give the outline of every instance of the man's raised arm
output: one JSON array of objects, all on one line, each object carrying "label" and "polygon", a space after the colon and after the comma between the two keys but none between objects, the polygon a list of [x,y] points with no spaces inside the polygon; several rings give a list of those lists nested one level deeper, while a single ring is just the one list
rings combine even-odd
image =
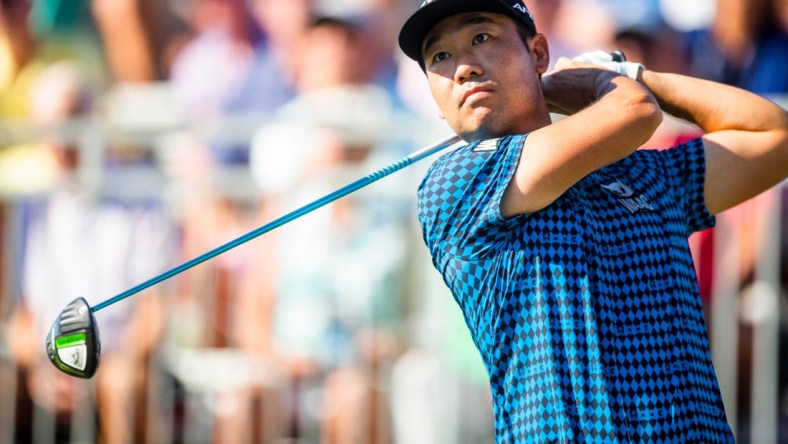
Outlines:
[{"label": "man's raised arm", "polygon": [[502,201],[501,210],[504,216],[533,212],[543,209],[559,197],[571,186],[590,173],[627,156],[649,139],[662,120],[662,114],[652,94],[638,82],[614,74],[590,64],[585,64],[563,58],[556,63],[556,70],[545,75],[542,83],[546,101],[551,110],[570,116],[555,123],[532,132],[525,141],[520,162]]},{"label": "man's raised arm", "polygon": [[703,137],[706,158],[705,203],[711,214],[716,214],[737,205],[779,183],[788,176],[788,112],[766,99],[738,88],[718,83],[675,74],[660,73],[644,70],[638,80],[650,90],[665,112],[698,125],[706,133]]}]

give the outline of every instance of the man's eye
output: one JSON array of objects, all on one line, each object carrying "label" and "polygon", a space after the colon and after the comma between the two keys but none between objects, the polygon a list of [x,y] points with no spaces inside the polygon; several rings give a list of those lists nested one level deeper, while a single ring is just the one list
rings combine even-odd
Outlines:
[{"label": "man's eye", "polygon": [[485,42],[491,37],[487,34],[482,33],[477,35],[473,38],[473,44],[479,44]]},{"label": "man's eye", "polygon": [[449,54],[446,52],[437,52],[432,58],[432,63],[437,63],[445,60],[449,58]]}]

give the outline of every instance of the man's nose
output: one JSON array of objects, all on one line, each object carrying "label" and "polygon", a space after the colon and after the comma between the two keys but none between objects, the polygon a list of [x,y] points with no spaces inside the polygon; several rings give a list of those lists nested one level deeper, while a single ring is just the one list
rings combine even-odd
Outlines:
[{"label": "man's nose", "polygon": [[469,54],[460,55],[455,73],[455,81],[461,84],[478,77],[482,76],[484,72],[482,66],[475,57]]}]

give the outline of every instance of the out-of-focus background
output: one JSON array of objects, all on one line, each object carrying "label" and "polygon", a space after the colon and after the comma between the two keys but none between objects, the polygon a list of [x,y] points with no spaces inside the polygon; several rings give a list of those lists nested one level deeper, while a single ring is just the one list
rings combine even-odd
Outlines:
[{"label": "out-of-focus background", "polygon": [[[101,368],[93,380],[78,380],[57,373],[44,356],[44,335],[63,306],[79,295],[98,303],[449,134],[432,102],[422,72],[395,47],[398,28],[417,2],[386,0],[1,0],[0,21],[0,442],[207,443],[379,443],[472,444],[493,442],[490,397],[484,370],[456,305],[431,264],[415,220],[415,192],[429,159],[98,313],[103,348]],[[788,187],[782,186],[718,217],[718,227],[692,237],[714,357],[728,416],[740,443],[788,443]],[[548,36],[553,57],[616,47],[655,70],[689,74],[741,86],[787,106],[788,91],[788,0],[529,0],[539,30]],[[697,129],[669,118],[646,147],[661,148],[698,135]]]}]

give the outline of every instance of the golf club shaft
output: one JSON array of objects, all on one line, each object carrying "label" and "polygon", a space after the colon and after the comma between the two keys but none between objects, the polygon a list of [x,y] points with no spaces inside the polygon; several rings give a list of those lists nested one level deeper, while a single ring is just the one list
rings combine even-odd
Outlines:
[{"label": "golf club shaft", "polygon": [[387,166],[373,172],[364,177],[341,188],[237,238],[157,276],[93,306],[91,309],[94,313],[100,310],[193,267],[283,225],[309,213],[321,207],[385,177],[431,155],[450,147],[461,140],[458,136],[453,136],[421,149]]}]

